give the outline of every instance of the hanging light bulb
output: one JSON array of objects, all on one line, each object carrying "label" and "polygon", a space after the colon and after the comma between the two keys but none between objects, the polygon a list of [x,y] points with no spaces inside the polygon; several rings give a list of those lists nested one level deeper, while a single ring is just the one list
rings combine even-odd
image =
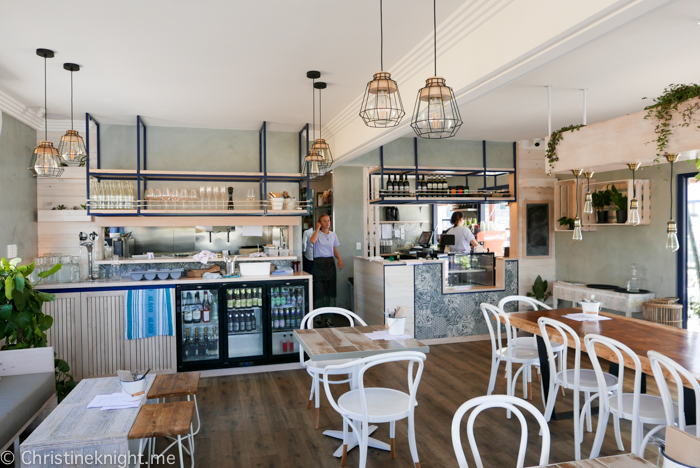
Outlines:
[{"label": "hanging light bulb", "polygon": [[312,149],[316,151],[323,160],[319,163],[319,169],[323,176],[324,174],[329,171],[333,163],[333,159],[329,144],[322,137],[322,90],[326,88],[328,85],[324,82],[314,82],[314,88],[319,90],[319,137],[312,146]]},{"label": "hanging light bulb", "polygon": [[76,130],[73,129],[73,72],[81,70],[79,65],[71,63],[64,63],[63,68],[71,72],[71,127],[61,139],[59,145],[58,152],[64,162],[70,164],[77,165],[84,161],[87,156],[86,148],[83,139]]},{"label": "hanging light bulb", "polygon": [[582,169],[571,170],[576,177],[576,189],[575,193],[576,205],[576,216],[574,220],[574,226],[573,241],[581,241],[582,239],[581,221],[579,218],[579,211],[578,188],[579,178],[583,171]]},{"label": "hanging light bulb", "polygon": [[[321,165],[323,162],[323,156],[320,155],[317,150],[312,147],[309,151],[305,158],[305,163],[303,166],[303,173],[304,175],[308,174],[311,179],[315,179],[323,175]],[[307,78],[312,79],[312,132],[315,133],[315,79],[320,78],[321,74],[317,71],[309,71],[307,74]]]},{"label": "hanging light bulb", "polygon": [[[367,84],[359,114],[367,126],[382,128],[397,126],[405,114],[400,95],[396,81],[391,79],[390,73],[384,71],[373,74],[373,80]],[[380,65],[382,70],[384,70],[383,63],[383,2],[380,0]]]},{"label": "hanging light bulb", "polygon": [[665,156],[667,160],[671,165],[670,186],[670,219],[667,224],[667,230],[666,249],[672,252],[679,250],[679,243],[677,235],[677,227],[676,223],[673,219],[673,167],[678,157],[678,153],[666,153]]},{"label": "hanging light bulb", "polygon": [[47,49],[37,49],[36,54],[44,59],[44,90],[45,104],[44,109],[45,131],[45,140],[40,142],[38,146],[34,149],[30,164],[29,169],[33,176],[40,178],[56,178],[61,176],[64,171],[57,151],[52,142],[48,141],[47,120],[46,62],[46,58],[54,58],[54,52]]},{"label": "hanging light bulb", "polygon": [[588,214],[593,214],[594,210],[592,204],[592,195],[590,192],[590,180],[595,172],[584,172],[584,176],[586,177],[588,186],[584,205],[583,213]]},{"label": "hanging light bulb", "polygon": [[[433,139],[449,138],[455,135],[463,123],[459,111],[453,91],[446,83],[445,78],[434,76],[426,79],[426,86],[419,90],[414,109],[411,125],[418,137]],[[437,76],[436,29],[436,4],[434,0],[434,72]]]},{"label": "hanging light bulb", "polygon": [[633,173],[633,197],[630,203],[629,224],[635,226],[639,225],[641,222],[638,205],[638,201],[636,198],[636,177],[635,179],[636,170],[640,167],[641,163],[637,162],[638,163],[628,163],[628,166]]}]

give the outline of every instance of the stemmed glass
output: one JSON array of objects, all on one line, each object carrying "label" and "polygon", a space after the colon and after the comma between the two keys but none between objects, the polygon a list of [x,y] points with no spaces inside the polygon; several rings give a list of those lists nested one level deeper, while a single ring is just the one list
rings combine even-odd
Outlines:
[{"label": "stemmed glass", "polygon": [[189,201],[191,205],[191,209],[195,210],[197,207],[197,191],[193,189],[191,189],[189,197]]},{"label": "stemmed glass", "polygon": [[145,193],[146,207],[148,209],[152,209],[152,201],[154,197],[154,193],[152,188],[147,188],[149,189],[146,189]]},{"label": "stemmed glass", "polygon": [[187,189],[183,188],[180,191],[180,196],[179,200],[182,204],[182,208],[184,211],[187,207],[188,196],[188,192]]},{"label": "stemmed glass", "polygon": [[[154,195],[153,199],[159,202],[163,200],[163,197],[161,189],[158,188],[154,190]],[[160,209],[161,205],[160,203],[156,203],[155,206],[159,207]]]},{"label": "stemmed glass", "polygon": [[201,204],[202,210],[204,207],[204,206],[206,190],[205,186],[201,185],[199,189],[199,196]]},{"label": "stemmed glass", "polygon": [[164,207],[167,211],[168,207],[168,203],[172,198],[171,192],[169,188],[164,188],[162,192],[162,197],[165,202]]},{"label": "stemmed glass", "polygon": [[246,198],[249,203],[247,204],[250,205],[246,208],[251,209],[255,209],[252,202],[255,200],[255,193],[254,189],[248,189]]},{"label": "stemmed glass", "polygon": [[228,197],[227,190],[226,186],[221,186],[220,189],[221,198],[222,202],[222,209],[225,210],[227,209],[227,205]]},{"label": "stemmed glass", "polygon": [[214,208],[214,209],[218,210],[219,208],[218,204],[219,196],[219,186],[214,186],[213,188]]},{"label": "stemmed glass", "polygon": [[211,186],[207,186],[206,189],[207,205],[208,209],[211,209],[212,188]]}]

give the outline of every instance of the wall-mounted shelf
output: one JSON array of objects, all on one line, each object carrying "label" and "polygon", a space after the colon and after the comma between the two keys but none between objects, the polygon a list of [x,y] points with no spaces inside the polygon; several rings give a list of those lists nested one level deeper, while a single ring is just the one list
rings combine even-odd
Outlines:
[{"label": "wall-mounted shelf", "polygon": [[[271,173],[267,171],[266,122],[264,122],[259,132],[259,172],[223,172],[160,170],[147,169],[147,153],[146,142],[147,126],[141,117],[137,115],[137,137],[136,170],[105,169],[100,167],[100,152],[99,123],[90,115],[86,114],[87,127],[93,121],[97,129],[96,156],[96,168],[91,168],[90,160],[89,131],[87,140],[88,158],[86,163],[88,216],[118,217],[123,216],[166,216],[170,217],[199,216],[310,216],[310,209],[307,204],[300,203],[304,209],[284,210],[272,210],[268,203],[261,203],[261,209],[224,210],[195,209],[171,210],[149,209],[144,201],[137,202],[135,209],[90,209],[90,180],[132,180],[136,182],[135,200],[142,200],[149,181],[235,182],[259,184],[258,196],[260,200],[266,200],[268,183],[286,182],[299,184],[299,196],[300,198],[304,182],[308,191],[310,177],[302,172],[303,156],[308,153],[308,123],[299,133],[299,172],[289,173]],[[303,150],[302,138],[304,134],[307,141],[306,153]]]}]

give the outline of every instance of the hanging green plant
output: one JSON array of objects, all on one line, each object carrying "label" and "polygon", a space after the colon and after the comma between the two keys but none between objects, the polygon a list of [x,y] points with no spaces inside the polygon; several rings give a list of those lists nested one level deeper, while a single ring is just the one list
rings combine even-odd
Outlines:
[{"label": "hanging green plant", "polygon": [[563,138],[563,133],[569,131],[577,131],[586,125],[580,124],[578,125],[573,125],[562,128],[552,133],[548,142],[546,151],[545,156],[548,161],[549,165],[549,175],[551,175],[554,167],[554,163],[559,160],[556,150],[559,143]]},{"label": "hanging green plant", "polygon": [[[688,85],[672,84],[665,88],[662,95],[652,100],[656,103],[644,108],[647,112],[645,119],[652,119],[656,121],[655,132],[657,136],[655,141],[657,151],[656,158],[654,162],[658,163],[660,158],[668,147],[670,137],[672,136],[674,127],[671,123],[674,113],[679,112],[682,117],[682,121],[675,126],[682,127],[688,127],[693,121],[693,114],[700,108],[700,104],[696,101],[683,106],[682,104],[692,99],[700,97],[700,86],[692,83]],[[696,128],[700,128],[699,124]]]}]

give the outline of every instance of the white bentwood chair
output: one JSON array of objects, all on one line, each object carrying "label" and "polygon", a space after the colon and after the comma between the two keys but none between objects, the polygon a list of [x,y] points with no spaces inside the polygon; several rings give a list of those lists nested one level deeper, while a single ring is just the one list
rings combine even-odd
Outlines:
[{"label": "white bentwood chair", "polygon": [[[619,417],[632,422],[631,437],[631,453],[640,456],[640,449],[643,439],[644,424],[660,425],[667,423],[662,398],[641,393],[642,366],[639,357],[627,346],[616,340],[596,334],[587,334],[583,340],[595,371],[600,395],[598,423],[595,438],[589,459],[597,458],[599,454],[605,434],[610,412],[616,417],[616,434],[618,449],[624,452],[624,446],[619,435]],[[607,359],[619,363],[619,369],[618,382],[624,382],[625,362],[625,353],[634,365],[634,393],[624,393],[622,387],[615,395],[607,395],[606,380],[599,361],[596,346],[600,347],[614,359]]]},{"label": "white bentwood chair", "polygon": [[[391,455],[395,459],[395,421],[408,418],[408,439],[411,455],[416,468],[420,468],[415,436],[414,409],[416,405],[416,396],[423,370],[426,357],[424,353],[413,351],[398,351],[376,355],[340,365],[327,366],[324,371],[323,380],[327,397],[333,407],[343,418],[343,451],[341,461],[341,466],[345,465],[349,440],[348,426],[352,427],[354,434],[357,438],[360,451],[359,468],[366,468],[370,423],[390,423]],[[366,371],[376,365],[400,361],[408,362],[408,393],[391,388],[365,387],[364,378]],[[359,369],[356,375],[357,385],[354,389],[340,396],[336,402],[331,393],[328,378],[331,373],[349,372],[354,367]],[[418,365],[414,376],[414,364]]]},{"label": "white bentwood chair", "polygon": [[[514,395],[519,373],[523,373],[523,392],[524,398],[528,399],[528,393],[532,396],[531,382],[532,374],[531,370],[533,366],[539,367],[539,356],[537,348],[525,347],[516,347],[512,334],[513,329],[507,314],[500,308],[483,302],[480,306],[489,330],[492,348],[492,366],[487,395],[491,395],[494,388],[500,362],[505,360],[506,366],[507,394]],[[522,364],[513,377],[512,370],[512,364]],[[502,329],[505,329],[506,341],[506,346],[503,346]],[[500,326],[505,323],[505,327]]]},{"label": "white bentwood chair", "polygon": [[452,441],[459,468],[469,468],[462,447],[460,429],[462,419],[466,412],[473,408],[467,422],[467,433],[469,443],[477,468],[484,468],[474,436],[474,423],[477,416],[487,408],[504,408],[516,415],[521,425],[521,435],[516,468],[523,468],[528,438],[528,431],[526,419],[518,408],[519,406],[533,415],[539,424],[542,438],[542,444],[539,465],[548,465],[551,439],[547,422],[538,409],[528,402],[513,396],[499,395],[492,395],[473,398],[461,405],[454,415],[451,427]]},{"label": "white bentwood chair", "polygon": [[[664,424],[654,427],[645,437],[640,448],[640,454],[643,455],[647,444],[654,435],[668,426],[676,426],[681,430],[700,438],[700,382],[686,369],[675,361],[664,355],[655,351],[649,351],[647,354],[650,360],[653,374],[663,402],[666,420]],[[696,419],[696,425],[686,425],[684,408],[685,404],[684,380],[692,387],[695,397]],[[677,407],[674,402],[665,376],[664,371],[669,375],[676,386],[677,392]],[[666,438],[660,432],[659,437]],[[678,417],[676,422],[676,411]]]},{"label": "white bentwood chair", "polygon": [[[300,363],[307,371],[312,378],[312,384],[307,409],[311,409],[311,404],[315,396],[315,407],[316,411],[315,420],[315,428],[319,429],[320,411],[320,381],[325,368],[331,365],[345,364],[356,360],[353,359],[347,359],[316,361],[304,359],[304,350],[299,346],[299,351]],[[348,310],[336,307],[326,307],[316,309],[303,318],[299,329],[313,329],[314,318],[319,315],[330,314],[341,315],[348,319],[351,326],[359,325],[366,326],[366,324],[359,316]],[[331,372],[330,375],[348,375],[348,379],[330,381],[331,384],[351,383],[353,369],[351,368],[341,372]]]},{"label": "white bentwood chair", "polygon": [[[583,423],[587,418],[588,424],[588,431],[592,432],[591,413],[590,408],[592,402],[598,394],[599,389],[595,370],[581,369],[581,344],[579,336],[571,327],[559,321],[546,317],[539,317],[538,323],[545,345],[549,359],[550,376],[545,413],[545,420],[550,421],[553,412],[558,390],[561,387],[573,390],[574,439],[575,457],[577,461],[581,460],[581,445],[583,438]],[[564,368],[557,373],[554,358],[554,347],[549,335],[548,326],[558,332],[557,343],[563,343],[560,366]],[[618,378],[608,373],[603,373],[607,392],[615,393],[618,388]],[[575,346],[574,369],[567,369],[567,354],[570,338]],[[580,408],[580,392],[584,392],[586,404],[581,412]],[[619,441],[619,420],[615,414],[615,424],[616,436]]]}]

